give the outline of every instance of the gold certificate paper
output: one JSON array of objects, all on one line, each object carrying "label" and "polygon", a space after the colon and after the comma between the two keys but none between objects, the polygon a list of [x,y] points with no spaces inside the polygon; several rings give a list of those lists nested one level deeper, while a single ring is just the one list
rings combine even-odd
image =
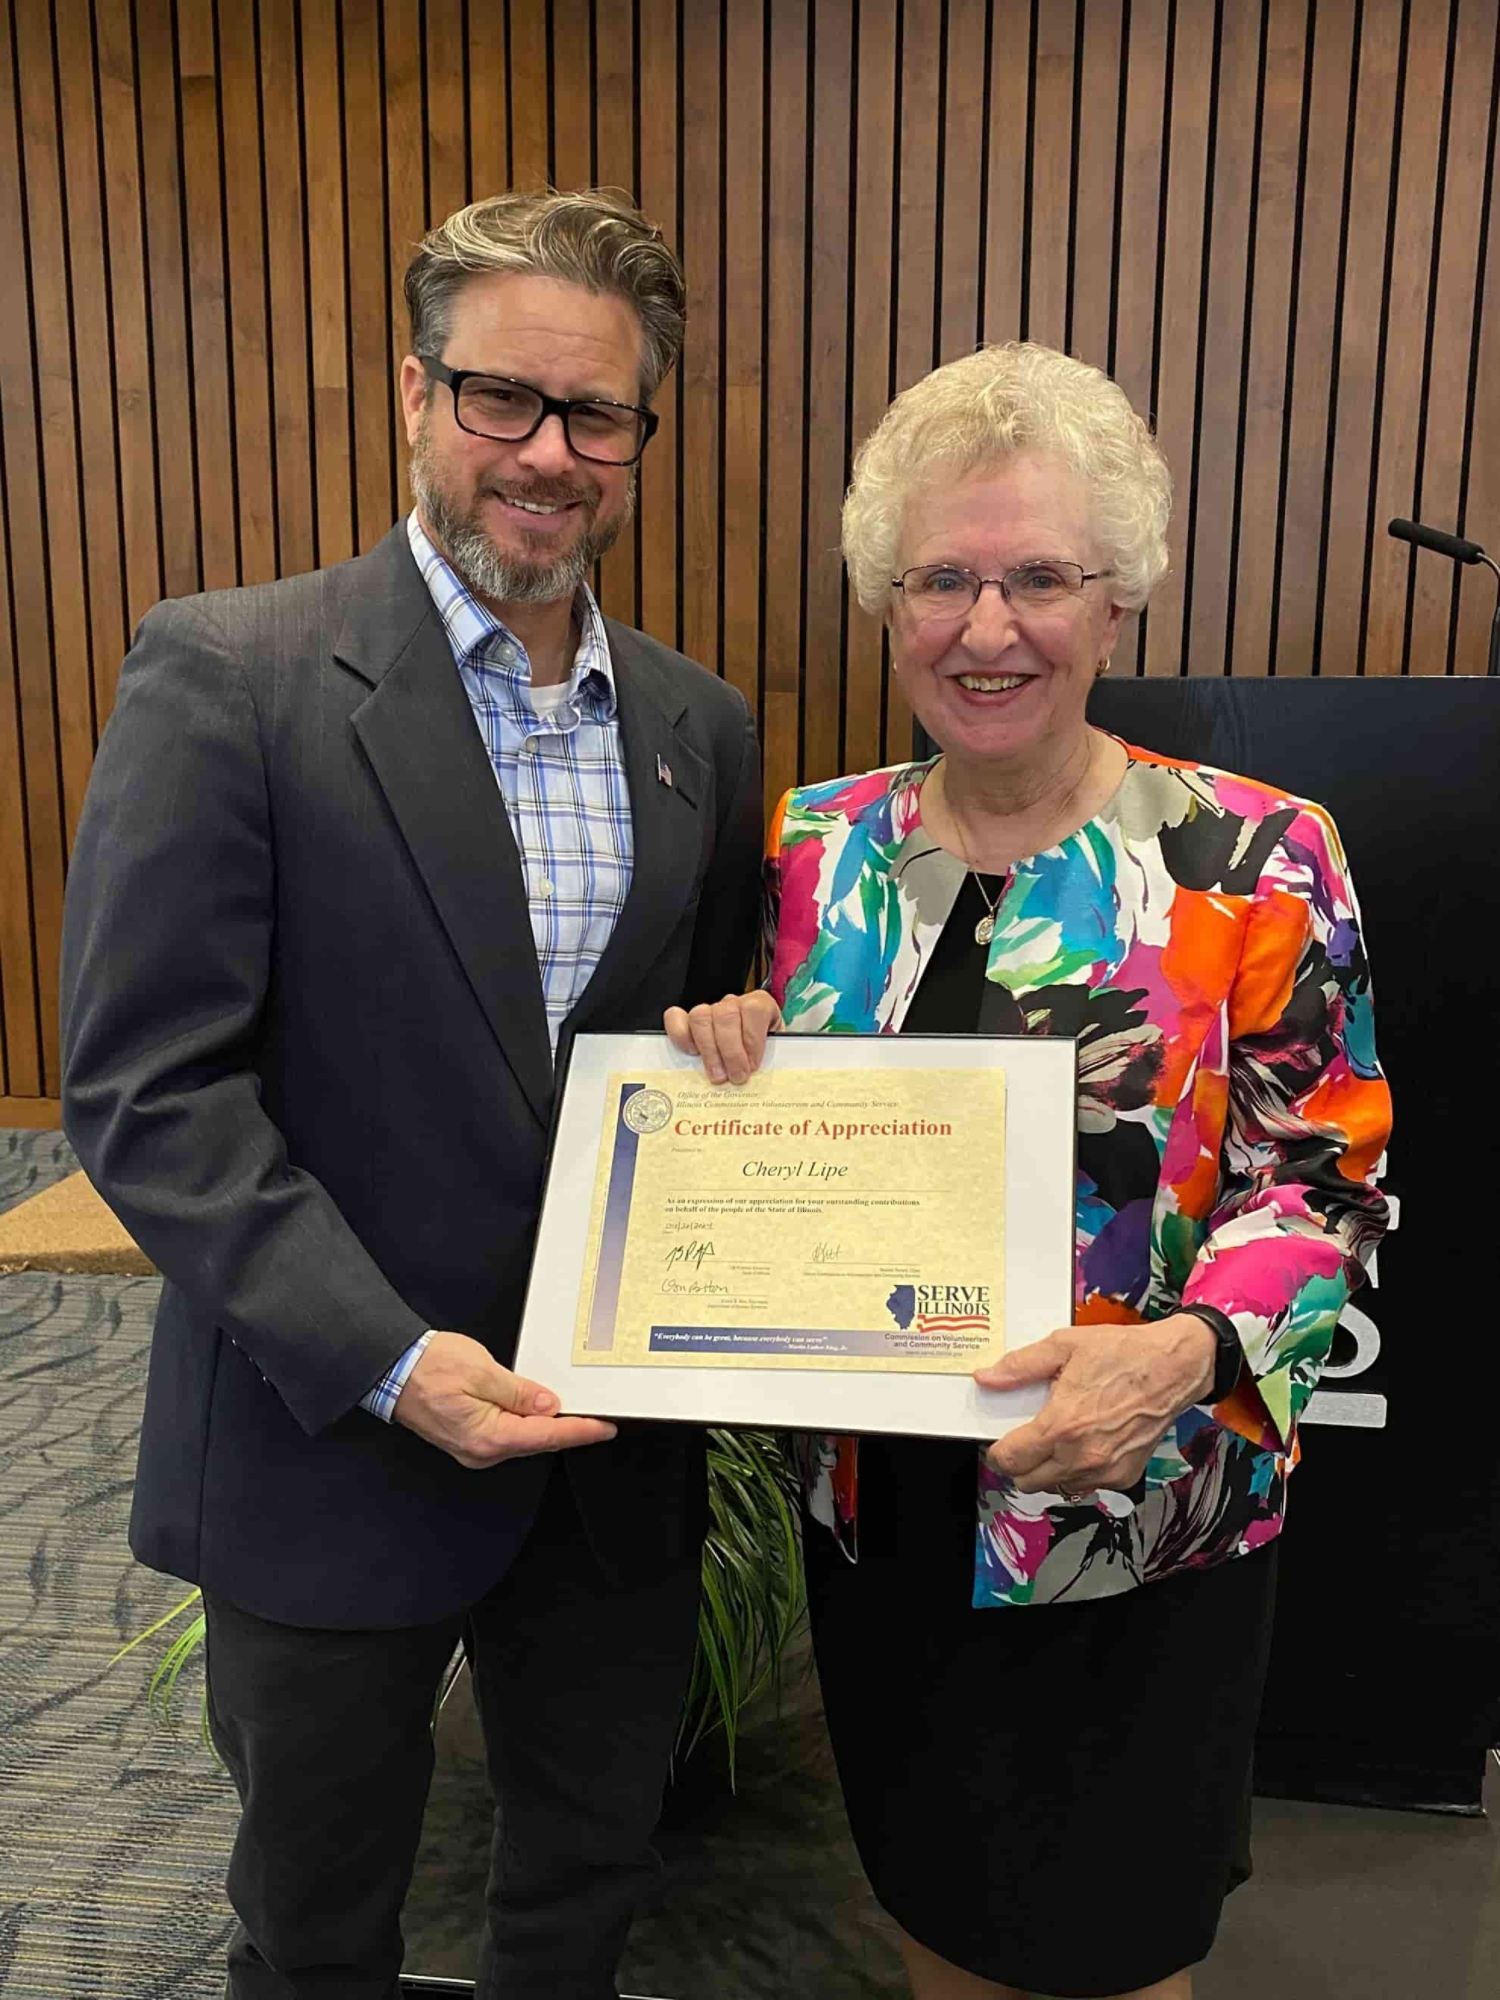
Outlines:
[{"label": "gold certificate paper", "polygon": [[1005,1075],[1003,1069],[767,1068],[740,1087],[710,1086],[698,1072],[681,1068],[609,1073],[572,1352],[573,1365],[757,1370],[870,1371],[966,1375],[1005,1351]]}]

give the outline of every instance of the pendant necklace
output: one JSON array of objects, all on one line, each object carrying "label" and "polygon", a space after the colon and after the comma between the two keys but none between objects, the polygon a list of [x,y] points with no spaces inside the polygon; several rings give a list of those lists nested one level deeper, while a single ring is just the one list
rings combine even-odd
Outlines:
[{"label": "pendant necklace", "polygon": [[986,914],[979,919],[975,926],[974,933],[975,943],[986,948],[993,938],[1000,895],[991,900],[978,873],[970,866],[970,874],[986,906]]},{"label": "pendant necklace", "polygon": [[[971,877],[985,906],[985,914],[975,923],[974,940],[980,947],[988,947],[995,933],[999,903],[1004,893],[1005,882],[993,900],[989,895],[979,874],[973,865],[962,829],[950,806],[948,811]],[[944,794],[944,804],[948,803]]]},{"label": "pendant necklace", "polygon": [[982,947],[989,947],[995,933],[999,903],[1004,893],[1004,882],[999,893],[992,899],[987,892],[978,872],[973,865],[962,828],[948,801],[944,787],[943,801],[970,874],[985,905],[985,914],[975,923],[974,936],[976,944]]},{"label": "pendant necklace", "polygon": [[[974,867],[961,826],[947,798],[946,787],[944,785],[943,802],[957,837],[966,864],[985,906],[985,914],[975,923],[974,936],[976,944],[982,947],[989,947],[996,929],[999,904],[1008,884],[1010,871],[1006,871],[1000,892],[992,899],[987,892],[978,872]],[[1074,786],[1063,803],[1066,808],[1077,795],[1088,773],[1087,767],[1083,776]]]}]

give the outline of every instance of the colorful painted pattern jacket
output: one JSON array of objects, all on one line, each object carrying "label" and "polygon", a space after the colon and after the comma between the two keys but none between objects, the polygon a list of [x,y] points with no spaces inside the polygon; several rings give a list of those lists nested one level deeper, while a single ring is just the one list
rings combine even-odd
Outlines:
[{"label": "colorful painted pattern jacket", "polygon": [[[1299,1414],[1313,1391],[1342,1307],[1385,1225],[1385,1203],[1373,1183],[1390,1128],[1389,1094],[1377,1063],[1358,909],[1335,825],[1323,809],[1237,776],[1131,749],[1125,779],[1100,815],[1055,847],[1015,865],[1005,884],[985,976],[1010,990],[1020,1033],[1077,1037],[1080,1087],[1075,1322],[1145,1322],[1193,1301],[1217,1306],[1235,1322],[1248,1364],[1228,1401],[1180,1415],[1134,1490],[1068,1505],[1055,1494],[1022,1495],[979,1460],[974,1605],[1004,1606],[1094,1598],[1250,1551],[1279,1533]],[[925,834],[920,805],[925,763],[789,791],[773,817],[767,859],[768,983],[792,1032],[898,1032],[964,879],[964,866]],[[858,1452],[850,1438],[805,1441],[813,1511],[855,1552]]]}]

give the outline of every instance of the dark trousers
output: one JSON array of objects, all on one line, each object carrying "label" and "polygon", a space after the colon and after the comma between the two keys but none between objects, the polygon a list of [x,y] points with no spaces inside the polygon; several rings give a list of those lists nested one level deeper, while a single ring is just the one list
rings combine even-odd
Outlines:
[{"label": "dark trousers", "polygon": [[[478,1993],[503,2000],[602,2000],[616,1993],[615,1970],[634,1910],[660,1868],[651,1843],[693,1645],[699,1588],[696,1560],[647,1585],[612,1587],[589,1549],[565,1473],[555,1464],[534,1528],[504,1578],[468,1613],[475,1692],[497,1806]],[[430,1719],[437,1688],[466,1621],[391,1631],[312,1630],[273,1624],[206,1592],[208,1719],[244,1806],[226,1884],[240,1923],[229,1952],[231,2000],[391,2000],[404,1953],[399,1917],[411,1877],[433,1763]]]}]

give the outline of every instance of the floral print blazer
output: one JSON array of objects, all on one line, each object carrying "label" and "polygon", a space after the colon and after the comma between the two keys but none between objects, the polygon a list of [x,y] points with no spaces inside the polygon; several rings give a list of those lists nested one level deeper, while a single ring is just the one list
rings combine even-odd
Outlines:
[{"label": "floral print blazer", "polygon": [[[1080,1093],[1075,1322],[1153,1320],[1195,1301],[1221,1308],[1237,1326],[1247,1362],[1233,1396],[1215,1408],[1189,1407],[1161,1440],[1138,1487],[1067,1504],[1056,1494],[1022,1495],[979,1457],[974,1605],[1009,1606],[1107,1596],[1152,1579],[1247,1553],[1280,1532],[1287,1474],[1297,1458],[1297,1420],[1315,1386],[1342,1308],[1386,1222],[1375,1178],[1390,1128],[1389,1092],[1375,1058],[1368,973],[1355,897],[1335,825],[1325,810],[1256,782],[1129,747],[1126,777],[1101,814],[1056,846],[1015,865],[1005,882],[985,974],[1011,995],[1016,1032],[1077,1037]],[[767,856],[768,984],[791,1032],[898,1032],[967,871],[923,831],[920,793],[931,764],[914,764],[790,791],[774,813]],[[854,1439],[804,1440],[813,1512],[856,1550],[857,1454]]]}]

